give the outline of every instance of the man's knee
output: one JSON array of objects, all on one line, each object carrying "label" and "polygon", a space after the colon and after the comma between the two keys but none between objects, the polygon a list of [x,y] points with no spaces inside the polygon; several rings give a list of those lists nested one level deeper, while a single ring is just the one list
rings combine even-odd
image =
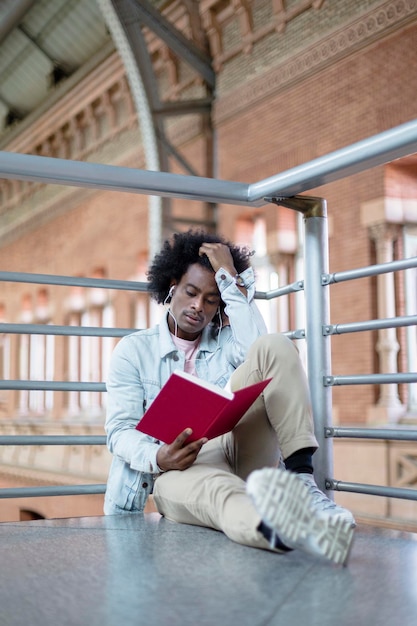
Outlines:
[{"label": "man's knee", "polygon": [[281,333],[271,333],[260,336],[252,345],[248,354],[259,352],[271,353],[275,355],[280,355],[293,352],[299,353],[294,343],[285,335]]}]

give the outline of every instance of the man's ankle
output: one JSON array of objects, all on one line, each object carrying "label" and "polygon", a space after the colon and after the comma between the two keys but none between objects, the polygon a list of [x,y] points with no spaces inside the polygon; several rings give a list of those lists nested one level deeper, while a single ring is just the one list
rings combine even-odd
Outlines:
[{"label": "man's ankle", "polygon": [[285,459],[284,461],[286,469],[295,473],[299,474],[303,473],[308,474],[313,474],[313,468],[312,457],[315,451],[315,448],[305,448],[298,450]]}]

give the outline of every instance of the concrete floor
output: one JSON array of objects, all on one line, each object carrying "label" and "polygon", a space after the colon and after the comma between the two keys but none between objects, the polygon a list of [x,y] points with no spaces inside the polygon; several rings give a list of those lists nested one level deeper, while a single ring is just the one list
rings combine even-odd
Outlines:
[{"label": "concrete floor", "polygon": [[348,568],[330,565],[298,552],[279,555],[234,544],[220,533],[202,528],[174,524],[153,513],[142,515],[50,520],[0,524],[0,626],[146,626],[331,626],[417,626],[417,535],[364,527],[358,527]]}]

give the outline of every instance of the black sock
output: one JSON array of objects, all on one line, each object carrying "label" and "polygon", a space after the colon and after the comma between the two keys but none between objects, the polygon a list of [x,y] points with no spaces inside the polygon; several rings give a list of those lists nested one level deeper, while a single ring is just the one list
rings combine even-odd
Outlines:
[{"label": "black sock", "polygon": [[304,448],[295,452],[285,459],[284,463],[287,470],[297,473],[304,473],[313,474],[313,468],[312,457],[316,449],[314,448]]},{"label": "black sock", "polygon": [[267,524],[262,521],[257,528],[258,531],[262,533],[272,547],[286,552],[293,550],[286,546],[280,539],[276,532],[271,529]]}]

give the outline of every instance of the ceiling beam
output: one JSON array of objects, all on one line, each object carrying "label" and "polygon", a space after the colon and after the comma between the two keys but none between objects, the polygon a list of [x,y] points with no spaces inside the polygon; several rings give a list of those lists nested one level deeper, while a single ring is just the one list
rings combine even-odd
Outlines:
[{"label": "ceiling beam", "polygon": [[16,27],[21,23],[27,13],[32,7],[35,4],[36,0],[16,0],[12,3],[11,7],[4,17],[1,18],[0,23],[0,45],[5,40],[15,27]]},{"label": "ceiling beam", "polygon": [[199,73],[212,90],[215,85],[215,73],[212,67],[210,58],[191,41],[187,38],[147,0],[127,0],[133,12],[141,22],[145,26],[164,42],[174,53],[185,61]]}]

